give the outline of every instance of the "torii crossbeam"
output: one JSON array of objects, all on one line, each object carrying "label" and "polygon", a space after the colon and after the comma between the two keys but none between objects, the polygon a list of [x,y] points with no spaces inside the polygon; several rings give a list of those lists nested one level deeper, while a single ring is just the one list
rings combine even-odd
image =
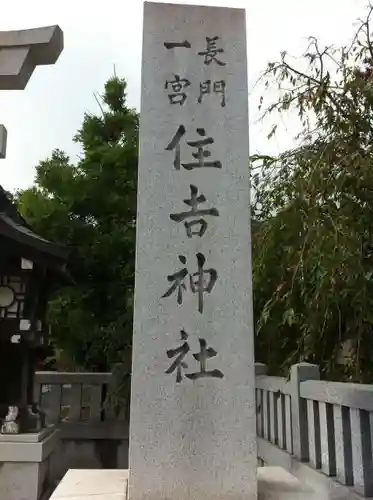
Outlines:
[{"label": "torii crossbeam", "polygon": [[[54,64],[57,60],[63,49],[63,33],[58,25],[25,30],[7,31],[0,32],[0,90],[23,90],[26,86],[36,66]],[[4,125],[0,125],[0,158],[5,158],[6,152],[7,131]]]}]

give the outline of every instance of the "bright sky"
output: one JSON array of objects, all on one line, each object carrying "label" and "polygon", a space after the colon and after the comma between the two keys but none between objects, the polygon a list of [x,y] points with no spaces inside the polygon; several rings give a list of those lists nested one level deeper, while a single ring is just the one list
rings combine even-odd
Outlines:
[{"label": "bright sky", "polygon": [[[97,112],[97,105],[93,94],[102,91],[104,83],[113,73],[114,64],[118,75],[128,80],[128,98],[130,106],[138,108],[140,100],[140,79],[143,0],[111,0],[106,4],[101,2],[95,7],[91,0],[77,0],[71,3],[46,0],[14,0],[7,2],[0,18],[0,30],[24,29],[58,24],[64,32],[65,48],[55,66],[37,67],[24,91],[0,91],[0,120],[8,129],[7,159],[0,161],[0,182],[6,189],[25,188],[32,184],[36,165],[56,148],[66,151],[75,162],[78,149],[71,139],[80,125],[85,111]],[[173,0],[173,3],[188,3],[246,8],[247,16],[249,77],[249,88],[253,85],[268,61],[277,58],[280,50],[285,50],[297,56],[305,49],[307,36],[312,35],[319,37],[325,44],[346,42],[350,39],[356,18],[364,15],[367,0],[258,0]],[[294,124],[284,125],[276,141],[267,142],[266,131],[255,119],[260,90],[250,93],[250,152],[273,152],[290,144],[295,130]]]}]

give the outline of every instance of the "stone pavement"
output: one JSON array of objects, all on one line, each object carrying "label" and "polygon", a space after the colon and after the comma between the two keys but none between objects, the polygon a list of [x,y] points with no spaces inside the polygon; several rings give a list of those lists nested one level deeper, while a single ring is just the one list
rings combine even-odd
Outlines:
[{"label": "stone pavement", "polygon": [[[66,474],[52,495],[50,500],[128,500],[128,470],[90,470],[70,469]],[[257,472],[258,480],[258,500],[315,500],[316,496],[315,491],[308,486],[302,483],[288,472],[280,467],[259,467]],[[322,496],[318,495],[318,500],[323,500]]]},{"label": "stone pavement", "polygon": [[59,484],[49,500],[126,500],[128,487],[128,470],[92,470],[70,469]]}]

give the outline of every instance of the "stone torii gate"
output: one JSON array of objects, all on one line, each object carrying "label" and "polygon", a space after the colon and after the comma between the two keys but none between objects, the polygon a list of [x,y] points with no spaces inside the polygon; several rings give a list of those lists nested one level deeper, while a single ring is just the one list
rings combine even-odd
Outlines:
[{"label": "stone torii gate", "polygon": [[[42,429],[40,433],[34,433],[7,435],[1,434],[0,445],[0,459],[2,463],[0,470],[0,500],[39,500],[46,490],[52,483],[53,478],[47,466],[51,456],[58,448],[58,432],[46,432]],[[33,29],[10,31],[0,31],[0,90],[24,90],[36,66],[54,64],[63,50],[63,33],[58,25]],[[0,159],[5,158],[6,152],[7,132],[4,125],[0,123]],[[16,220],[9,219],[7,223],[12,224],[12,234],[20,233],[22,226],[16,215]],[[13,425],[8,426],[7,429],[17,430],[13,420]],[[8,412],[7,425],[11,421],[11,412]],[[30,370],[21,366],[22,374]],[[0,330],[6,333],[3,322]],[[23,388],[22,397],[27,393]],[[25,464],[25,456],[29,457]],[[2,258],[3,272],[4,263]],[[2,248],[4,243],[2,238]]]},{"label": "stone torii gate", "polygon": [[[0,32],[0,90],[23,90],[26,86],[36,66],[54,64],[57,60],[63,49],[63,33],[58,25],[32,29]],[[0,124],[0,159],[5,158],[6,154],[7,131],[4,125]]]}]

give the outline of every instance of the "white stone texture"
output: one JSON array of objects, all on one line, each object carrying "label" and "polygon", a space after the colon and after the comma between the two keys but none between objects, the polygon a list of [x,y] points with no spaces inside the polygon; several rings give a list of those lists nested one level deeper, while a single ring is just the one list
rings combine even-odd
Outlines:
[{"label": "white stone texture", "polygon": [[[134,342],[132,381],[130,459],[130,500],[229,500],[256,499],[256,448],[251,274],[249,198],[247,77],[246,58],[245,11],[240,9],[201,7],[145,2],[144,22],[138,209]],[[210,294],[204,293],[204,314],[198,312],[198,294],[193,294],[187,278],[182,304],[178,306],[176,292],[167,298],[161,298],[171,285],[166,277],[186,267],[191,274],[197,272],[197,252],[206,256],[205,269],[215,268],[219,276]],[[182,162],[196,161],[192,154],[195,150],[185,143],[201,138],[195,129],[202,127],[215,142],[208,147],[212,155],[205,160],[222,162],[222,168],[174,169],[174,152],[165,150],[180,125],[185,125],[186,133],[180,142]],[[217,208],[219,216],[205,216],[208,229],[202,237],[187,238],[185,225],[171,220],[170,214],[191,210],[182,200],[190,198],[190,185],[194,185],[206,199],[197,209]],[[224,378],[202,378],[194,381],[184,377],[186,373],[199,372],[199,363],[192,356],[200,350],[198,338],[202,338],[219,354],[207,360],[206,370],[222,370]],[[166,351],[181,346],[180,332],[183,328],[187,332],[190,350],[184,360],[188,365],[181,382],[176,384],[176,373],[165,373],[175,359],[168,359]],[[183,106],[169,103],[165,82],[174,79],[177,74],[191,83],[185,91],[188,96]],[[226,81],[226,106],[222,107],[220,94],[205,95],[201,104],[197,103],[200,93],[200,83],[206,81]],[[198,54],[206,49],[206,37],[218,37],[216,48],[225,50],[216,56],[227,65],[204,64],[204,57]],[[163,42],[180,42],[189,40],[191,47],[166,50]],[[178,255],[186,256],[186,266],[179,261]]]},{"label": "white stone texture", "polygon": [[0,473],[0,496],[2,500],[39,500],[39,475],[40,463],[24,463],[26,462],[12,463],[7,462],[2,465]]},{"label": "white stone texture", "polygon": [[[127,500],[127,490],[128,470],[82,470],[70,469],[66,474],[52,495],[50,500]],[[261,500],[316,500],[329,499],[328,495],[321,496],[311,487],[300,481],[291,474],[280,467],[260,467],[258,470],[258,493]]]},{"label": "white stone texture", "polygon": [[33,440],[26,435],[19,434],[20,438],[18,439],[14,436],[5,438],[5,434],[1,436],[0,445],[0,462],[41,462],[49,456],[54,450],[58,448],[60,430],[55,430],[52,432],[48,432],[46,437],[40,441],[35,441],[35,435],[32,433]]},{"label": "white stone texture", "polygon": [[319,495],[308,485],[300,481],[290,473],[281,467],[274,466],[270,467],[262,467],[258,468],[258,495],[261,500],[323,500],[329,498],[326,496],[323,497]]},{"label": "white stone texture", "polygon": [[47,436],[43,441],[37,442],[31,442],[28,440],[25,442],[11,442],[5,441],[3,435],[0,444],[0,461],[2,464],[0,470],[0,496],[1,500],[39,500],[52,481],[50,474],[50,462],[54,452],[58,451],[59,438],[59,431],[54,431]]},{"label": "white stone texture", "polygon": [[96,470],[70,469],[66,474],[51,496],[50,500],[126,500],[127,494],[128,470]]}]

